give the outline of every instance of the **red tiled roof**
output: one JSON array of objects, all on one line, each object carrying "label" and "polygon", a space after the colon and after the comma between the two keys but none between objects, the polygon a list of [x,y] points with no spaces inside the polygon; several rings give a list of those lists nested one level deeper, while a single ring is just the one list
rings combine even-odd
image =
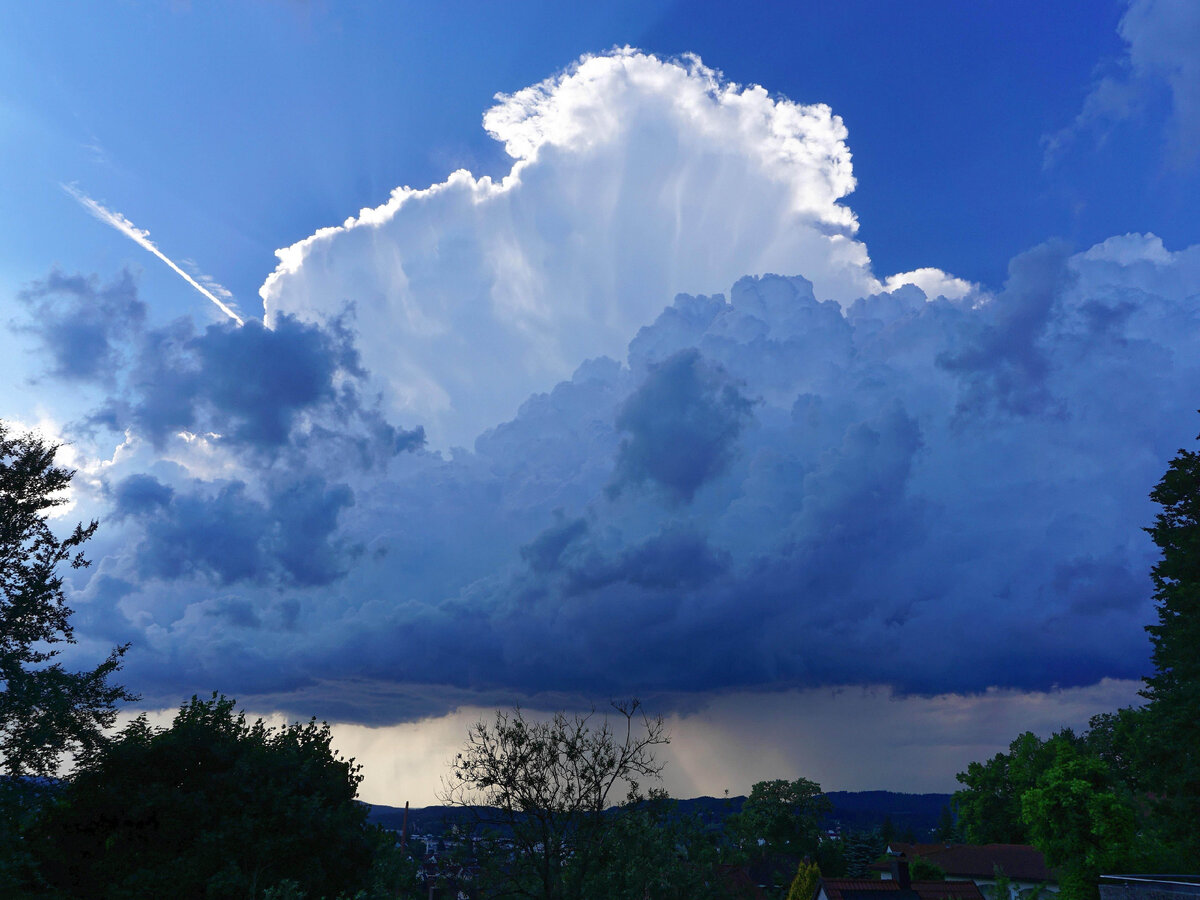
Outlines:
[{"label": "red tiled roof", "polygon": [[970,898],[974,900],[979,900],[983,895],[973,881],[963,881],[959,882],[947,881],[915,881],[910,884],[923,900],[949,900],[949,898]]},{"label": "red tiled roof", "polygon": [[[983,896],[973,882],[912,881],[909,889],[916,893],[921,900],[983,900]],[[822,878],[819,883],[829,900],[844,900],[844,892],[852,894],[859,892],[886,893],[900,892],[901,888],[898,882],[894,880],[854,879],[828,879]]]},{"label": "red tiled roof", "polygon": [[919,856],[925,856],[931,853],[942,851],[955,845],[948,842],[922,843],[890,842],[889,848],[908,857]]},{"label": "red tiled roof", "polygon": [[1015,844],[991,844],[981,845],[959,844],[918,844],[892,843],[890,848],[911,859],[921,857],[941,867],[951,877],[991,879],[998,865],[1009,878],[1020,881],[1057,882],[1057,876],[1046,865],[1043,854],[1032,846]]},{"label": "red tiled roof", "polygon": [[822,878],[819,882],[820,887],[824,889],[828,900],[843,900],[842,891],[876,890],[881,891],[894,891],[899,890],[898,882],[862,879],[830,879]]}]

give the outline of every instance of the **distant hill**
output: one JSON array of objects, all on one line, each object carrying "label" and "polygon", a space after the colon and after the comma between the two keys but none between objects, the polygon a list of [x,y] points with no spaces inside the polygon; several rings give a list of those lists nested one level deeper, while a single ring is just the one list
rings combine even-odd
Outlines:
[{"label": "distant hill", "polygon": [[[880,828],[889,816],[897,833],[902,835],[910,829],[917,839],[926,839],[937,824],[942,808],[950,802],[951,794],[911,794],[883,791],[845,792],[835,791],[826,793],[833,806],[833,811],[827,818],[827,826],[850,830],[868,830]],[[467,829],[474,820],[474,812],[468,809],[438,806],[409,809],[409,834],[427,834],[440,836],[455,824]],[[727,816],[740,811],[746,798],[740,796],[727,798],[701,797],[677,801],[680,815],[696,815],[706,826],[719,828]],[[400,832],[404,818],[404,809],[380,805],[370,805],[369,821]]]},{"label": "distant hill", "polygon": [[835,809],[829,818],[848,830],[867,830],[881,827],[886,817],[890,817],[893,825],[899,834],[911,829],[919,839],[935,829],[943,807],[949,805],[953,795],[938,793],[913,794],[884,791],[871,791],[855,792],[835,791],[826,793]]}]

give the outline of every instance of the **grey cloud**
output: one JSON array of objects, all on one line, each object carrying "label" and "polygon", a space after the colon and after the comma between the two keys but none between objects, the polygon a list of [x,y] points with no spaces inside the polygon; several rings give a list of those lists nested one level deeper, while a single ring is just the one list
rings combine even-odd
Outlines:
[{"label": "grey cloud", "polygon": [[420,451],[425,445],[425,429],[419,424],[406,429],[387,422],[378,410],[378,399],[364,393],[367,374],[360,363],[352,327],[353,307],[318,326],[281,314],[269,329],[256,319],[239,326],[227,320],[199,331],[188,317],[152,328],[146,326],[146,307],[129,272],[102,287],[95,277],[67,276],[55,271],[20,294],[30,317],[14,327],[37,336],[48,358],[47,374],[56,378],[97,384],[107,390],[106,400],[75,426],[80,433],[131,430],[161,449],[182,432],[199,433],[268,459],[293,448],[304,454],[316,445],[332,449],[338,460],[372,468],[401,453]]},{"label": "grey cloud", "polygon": [[139,299],[133,277],[127,270],[108,284],[100,285],[96,278],[77,275],[67,276],[56,270],[19,293],[18,298],[29,308],[30,322],[17,325],[18,329],[35,335],[49,359],[47,374],[72,381],[97,381],[110,385],[114,383],[114,374],[120,369],[122,348],[143,325],[146,314],[145,304]]},{"label": "grey cloud", "polygon": [[[146,480],[115,480],[114,493],[137,552],[104,559],[104,573],[134,587],[111,599],[131,622],[145,622],[137,690],[219,679],[223,689],[281,697],[329,697],[332,683],[366,684],[361,718],[401,717],[436,712],[411,697],[643,694],[881,683],[904,695],[1094,684],[1104,678],[1136,678],[1147,670],[1152,546],[1139,528],[1154,516],[1147,494],[1178,446],[1194,436],[1195,385],[1200,383],[1194,287],[1200,277],[1200,249],[1170,255],[1150,239],[1128,238],[1073,256],[1051,245],[1015,259],[1006,289],[988,298],[928,299],[914,286],[860,299],[846,307],[817,300],[805,279],[768,276],[738,281],[727,298],[680,296],[631,342],[627,364],[597,358],[478,438],[472,451],[404,453],[373,469],[348,465],[332,482],[317,467],[343,457],[347,445],[333,429],[292,431],[287,452],[228,481],[170,480],[171,493]],[[344,699],[338,716],[361,715]]]},{"label": "grey cloud", "polygon": [[[968,387],[959,406],[964,410],[978,409],[980,403],[995,402],[1009,411],[1025,413],[1043,410],[1048,400],[1045,381],[1050,364],[1042,339],[1054,312],[1054,305],[1063,295],[1071,276],[1067,266],[1068,252],[1064,244],[1052,242],[1021,254],[1010,262],[1008,280],[1002,293],[979,311],[976,331],[963,349],[945,354],[938,361],[945,367],[963,375]],[[1095,305],[1090,303],[1086,310],[1093,322],[1097,322]]]},{"label": "grey cloud", "polygon": [[1124,55],[1094,82],[1081,110],[1070,125],[1043,138],[1046,166],[1055,165],[1072,143],[1084,135],[1094,136],[1102,143],[1119,122],[1145,114],[1161,91],[1171,111],[1166,125],[1168,146],[1176,166],[1194,165],[1200,150],[1200,8],[1188,0],[1130,0],[1117,29],[1126,46]]},{"label": "grey cloud", "polygon": [[320,476],[309,475],[268,487],[266,499],[255,498],[244,482],[235,481],[216,486],[196,484],[188,492],[177,492],[150,476],[136,475],[123,480],[113,491],[119,517],[139,517],[143,535],[137,547],[137,567],[141,577],[171,581],[192,576],[208,578],[217,584],[280,581],[285,584],[308,587],[328,584],[343,575],[355,550],[336,537],[340,513],[355,502],[352,490],[345,484],[328,485]]},{"label": "grey cloud", "polygon": [[169,504],[174,496],[174,490],[151,475],[135,474],[125,478],[113,488],[112,493],[115,506],[114,514],[119,520],[127,517],[145,515]]},{"label": "grey cloud", "polygon": [[703,484],[722,473],[730,462],[739,435],[753,405],[719,367],[706,362],[696,349],[685,349],[652,366],[644,381],[623,404],[616,419],[617,428],[626,435],[620,446],[611,492],[615,496],[627,485],[651,482],[663,489],[671,500],[689,502]]}]

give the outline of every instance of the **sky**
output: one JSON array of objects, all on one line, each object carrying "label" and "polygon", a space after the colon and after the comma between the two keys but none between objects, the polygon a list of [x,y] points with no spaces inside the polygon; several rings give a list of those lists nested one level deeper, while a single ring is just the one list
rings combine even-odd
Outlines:
[{"label": "sky", "polygon": [[99,518],[90,567],[68,581],[78,641],[65,656],[82,667],[129,641],[124,680],[159,717],[193,693],[226,692],[257,714],[331,720],[342,748],[365,764],[367,801],[429,803],[470,722],[498,706],[602,711],[611,698],[639,696],[672,730],[665,785],[679,796],[744,792],[761,778],[812,777],[828,789],[954,790],[954,774],[1029,729],[1043,734],[1133,702],[1149,666],[1151,490],[1176,450],[1195,440],[1200,318],[1200,8],[1189,2],[715,3],[116,3],[102,7],[53,2],[0,4],[0,420],[47,435],[77,474],[58,523]]}]

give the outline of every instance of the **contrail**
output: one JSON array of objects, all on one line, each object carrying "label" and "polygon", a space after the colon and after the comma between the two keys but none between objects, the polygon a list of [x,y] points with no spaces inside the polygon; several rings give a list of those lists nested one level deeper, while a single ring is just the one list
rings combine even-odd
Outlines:
[{"label": "contrail", "polygon": [[149,238],[149,232],[138,228],[122,214],[110,210],[81,192],[72,185],[62,184],[61,187],[95,217],[119,231],[153,254],[161,260],[200,293],[212,302],[239,325],[243,325],[244,321],[233,309],[164,254],[157,247]]}]

